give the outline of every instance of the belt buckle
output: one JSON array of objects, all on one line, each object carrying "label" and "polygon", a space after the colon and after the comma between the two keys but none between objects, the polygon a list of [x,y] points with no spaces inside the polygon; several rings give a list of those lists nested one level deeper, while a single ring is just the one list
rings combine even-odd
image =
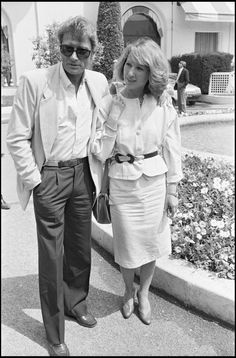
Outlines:
[{"label": "belt buckle", "polygon": [[[134,156],[130,154],[124,155],[123,155],[119,153],[117,153],[116,155],[115,153],[115,158],[116,162],[120,163],[127,162],[131,164],[134,162],[135,158]],[[128,160],[120,160],[119,156],[121,156],[126,157],[124,156],[131,158]]]}]

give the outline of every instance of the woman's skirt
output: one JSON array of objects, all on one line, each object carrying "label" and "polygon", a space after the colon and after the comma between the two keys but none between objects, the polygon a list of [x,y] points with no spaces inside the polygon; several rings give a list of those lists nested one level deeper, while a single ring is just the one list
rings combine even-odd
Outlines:
[{"label": "woman's skirt", "polygon": [[166,195],[166,181],[165,174],[153,177],[149,177],[143,174],[138,180],[123,180],[110,178],[110,204],[114,244],[114,258],[116,263],[125,268],[137,268],[162,256],[171,253],[171,243],[169,219],[164,211],[164,206]]}]

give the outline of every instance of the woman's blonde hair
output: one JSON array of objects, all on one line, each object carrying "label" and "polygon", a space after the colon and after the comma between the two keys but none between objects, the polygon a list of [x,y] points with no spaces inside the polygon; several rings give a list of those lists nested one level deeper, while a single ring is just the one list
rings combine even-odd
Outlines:
[{"label": "woman's blonde hair", "polygon": [[169,71],[169,65],[168,61],[165,56],[158,44],[149,37],[142,37],[132,43],[127,45],[127,46],[115,65],[114,72],[115,77],[117,81],[124,81],[124,76],[123,72],[124,66],[129,55],[133,61],[146,66],[149,68],[149,78],[148,82],[145,87],[145,93],[150,93],[158,100],[163,92],[167,87]]}]

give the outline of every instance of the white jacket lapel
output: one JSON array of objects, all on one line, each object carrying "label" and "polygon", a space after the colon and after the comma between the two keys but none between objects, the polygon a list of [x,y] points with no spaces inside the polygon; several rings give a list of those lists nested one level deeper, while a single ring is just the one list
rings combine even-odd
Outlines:
[{"label": "white jacket lapel", "polygon": [[49,155],[54,141],[57,133],[57,107],[56,94],[47,87],[43,92],[43,96],[40,102],[39,114],[40,122],[41,136],[44,149],[46,158],[47,159]]}]

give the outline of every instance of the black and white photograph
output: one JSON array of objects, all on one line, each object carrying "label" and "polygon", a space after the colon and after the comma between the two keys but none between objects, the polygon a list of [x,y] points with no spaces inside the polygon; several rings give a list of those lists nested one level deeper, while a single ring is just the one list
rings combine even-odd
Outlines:
[{"label": "black and white photograph", "polygon": [[235,356],[235,103],[235,2],[108,2],[47,2],[5,2],[1,3],[1,356],[99,356],[214,356],[225,357]]}]

